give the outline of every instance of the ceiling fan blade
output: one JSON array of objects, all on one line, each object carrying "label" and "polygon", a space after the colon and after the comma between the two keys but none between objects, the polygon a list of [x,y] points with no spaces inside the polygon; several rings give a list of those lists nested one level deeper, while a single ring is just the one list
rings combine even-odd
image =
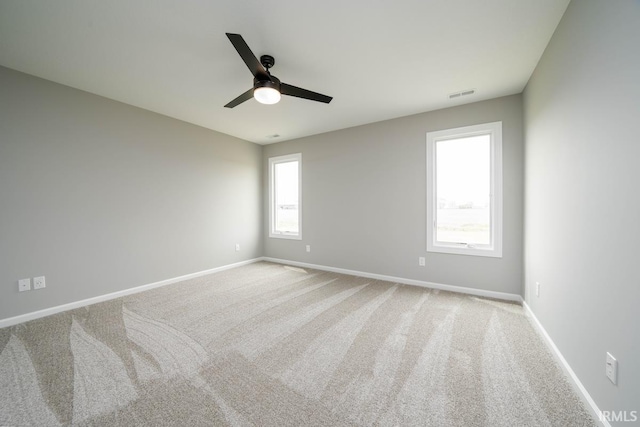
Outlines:
[{"label": "ceiling fan blade", "polygon": [[255,77],[270,78],[266,70],[253,53],[241,35],[230,33],[225,33],[251,72]]},{"label": "ceiling fan blade", "polygon": [[228,103],[223,107],[229,108],[233,108],[238,105],[248,100],[253,97],[253,95],[254,89],[252,88],[247,91]]},{"label": "ceiling fan blade", "polygon": [[301,98],[321,102],[326,103],[330,103],[333,98],[329,96],[314,92],[284,83],[281,83],[280,87],[280,91],[282,94]]}]

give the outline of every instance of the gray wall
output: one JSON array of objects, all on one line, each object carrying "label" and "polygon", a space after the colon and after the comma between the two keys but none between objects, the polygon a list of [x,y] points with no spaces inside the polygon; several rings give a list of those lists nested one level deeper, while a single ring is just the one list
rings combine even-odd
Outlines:
[{"label": "gray wall", "polygon": [[[261,147],[245,141],[0,67],[0,319],[257,257],[262,254]],[[47,289],[17,293],[17,279],[46,275]],[[235,243],[241,243],[241,252],[235,252]]]},{"label": "gray wall", "polygon": [[[268,212],[267,162],[269,157],[301,151],[303,158],[302,181],[303,237],[301,241],[265,237],[265,256],[419,280],[517,294],[522,294],[523,143],[522,100],[520,95],[506,97],[367,125],[265,146],[263,163],[265,212]],[[503,259],[457,255],[426,253],[426,132],[501,120],[503,124],[504,214],[504,242]],[[418,256],[426,256],[426,267],[418,267]],[[311,253],[304,252],[307,244],[311,245]],[[264,215],[266,228],[269,215]]]},{"label": "gray wall", "polygon": [[[637,186],[640,181],[640,144],[638,122],[640,118],[640,1],[579,0],[571,2],[525,91],[524,102],[526,130],[526,300],[601,410],[637,410],[640,418],[640,317],[638,309],[640,298],[639,242],[640,238],[640,198]],[[605,354],[608,350],[619,360],[619,386],[612,385],[605,376]],[[537,281],[541,283],[541,295],[536,297],[533,285]]]}]

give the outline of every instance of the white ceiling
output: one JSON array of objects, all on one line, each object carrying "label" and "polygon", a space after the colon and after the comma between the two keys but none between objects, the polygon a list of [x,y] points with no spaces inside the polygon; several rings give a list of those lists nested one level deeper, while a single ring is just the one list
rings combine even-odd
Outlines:
[{"label": "white ceiling", "polygon": [[[0,65],[258,143],[270,143],[521,92],[527,82],[570,0],[330,0],[326,1],[294,0],[267,1],[259,0],[0,0]],[[224,33],[233,32],[241,34],[256,55],[272,54],[277,62],[271,72],[284,82],[335,97],[329,105],[288,97],[273,106],[261,105],[252,99],[231,110],[222,106],[252,86],[252,76]],[[474,88],[476,94],[450,101],[448,94]]]}]

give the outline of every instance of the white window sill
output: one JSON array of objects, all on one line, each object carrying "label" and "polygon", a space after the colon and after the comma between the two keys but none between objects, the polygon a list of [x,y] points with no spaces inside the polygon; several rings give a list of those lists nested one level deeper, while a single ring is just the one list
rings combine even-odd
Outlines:
[{"label": "white window sill", "polygon": [[270,233],[269,236],[271,238],[285,239],[294,240],[302,240],[301,234],[295,234],[275,233]]},{"label": "white window sill", "polygon": [[471,245],[450,245],[452,246],[444,245],[429,245],[426,252],[437,253],[454,254],[461,255],[476,256],[487,257],[502,258],[502,251],[495,248],[482,248],[474,247]]}]

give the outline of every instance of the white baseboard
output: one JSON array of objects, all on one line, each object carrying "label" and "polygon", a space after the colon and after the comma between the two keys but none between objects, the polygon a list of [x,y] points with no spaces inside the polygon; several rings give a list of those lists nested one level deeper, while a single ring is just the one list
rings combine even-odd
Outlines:
[{"label": "white baseboard", "polygon": [[304,268],[308,268],[344,274],[374,279],[429,288],[492,298],[510,301],[523,302],[521,295],[472,288],[449,285],[417,280],[377,274],[340,268],[326,266],[286,260],[268,257],[263,257],[262,260],[277,263],[290,265]]},{"label": "white baseboard", "polygon": [[486,290],[455,286],[378,274],[306,263],[279,259],[268,257],[257,258],[185,275],[111,293],[61,305],[0,320],[0,328],[6,327],[69,310],[133,294],[205,275],[261,261],[265,261],[344,274],[411,285],[467,294],[511,301],[522,302],[521,295]]},{"label": "white baseboard", "polygon": [[206,275],[241,266],[257,262],[262,260],[262,258],[255,258],[202,271],[160,281],[123,290],[61,305],[4,319],[0,319],[0,328],[6,327],[47,316],[69,310],[82,307],[101,302],[110,300],[124,296],[133,294],[160,287],[186,280]]},{"label": "white baseboard", "polygon": [[595,420],[600,422],[605,427],[611,427],[610,423],[605,419],[600,419],[601,411],[568,363],[544,328],[527,303],[523,300],[523,305],[528,316],[531,320],[534,326],[545,342],[549,349],[561,366],[564,372],[570,380],[571,385],[582,400],[585,405],[591,412]]},{"label": "white baseboard", "polygon": [[600,419],[600,410],[578,378],[551,338],[530,308],[520,295],[493,291],[448,285],[352,270],[268,257],[261,257],[239,262],[152,283],[74,302],[0,320],[0,328],[6,327],[73,309],[78,308],[160,287],[190,279],[261,261],[265,261],[350,275],[435,289],[518,302],[522,303],[532,323],[570,380],[570,382],[587,407],[591,410],[593,417],[605,427],[612,427],[606,419]]}]

